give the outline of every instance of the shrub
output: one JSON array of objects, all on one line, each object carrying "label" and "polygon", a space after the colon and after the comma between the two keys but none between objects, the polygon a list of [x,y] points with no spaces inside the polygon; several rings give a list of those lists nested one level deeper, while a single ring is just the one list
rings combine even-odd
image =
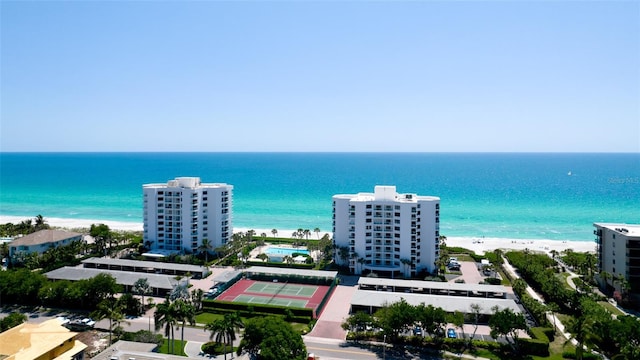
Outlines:
[{"label": "shrub", "polygon": [[483,281],[487,284],[494,285],[499,285],[501,284],[501,280],[497,278],[487,278]]},{"label": "shrub", "polygon": [[225,352],[224,348],[224,344],[215,342],[208,342],[204,344],[203,344],[201,348],[202,352],[212,355],[219,355],[224,353]]},{"label": "shrub", "polygon": [[540,340],[544,340],[548,341],[552,340],[549,337],[548,333],[549,329],[553,333],[553,329],[546,328],[540,327],[532,327],[528,330],[533,339],[534,338]]},{"label": "shrub", "polygon": [[549,356],[549,344],[548,340],[533,339],[529,339],[523,338],[525,339],[519,339],[519,343],[521,351],[527,354],[535,355],[540,356]]},{"label": "shrub", "polygon": [[[576,359],[576,356],[575,351],[564,351],[562,354],[563,359]],[[585,360],[594,360],[601,359],[601,357],[597,355],[590,353],[584,353],[582,357]]]}]

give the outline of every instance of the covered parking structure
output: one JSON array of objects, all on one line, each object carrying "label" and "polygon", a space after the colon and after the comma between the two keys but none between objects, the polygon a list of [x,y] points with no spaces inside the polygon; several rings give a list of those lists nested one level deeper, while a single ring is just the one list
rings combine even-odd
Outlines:
[{"label": "covered parking structure", "polygon": [[363,290],[381,291],[386,292],[438,295],[465,297],[500,298],[507,299],[507,289],[501,285],[473,284],[442,282],[411,280],[401,280],[381,278],[361,277],[358,282],[358,289]]},{"label": "covered parking structure", "polygon": [[480,315],[489,316],[493,314],[493,308],[497,307],[498,310],[509,309],[516,313],[521,313],[520,309],[513,299],[492,298],[477,298],[458,296],[449,296],[409,293],[385,292],[357,289],[351,299],[351,313],[362,311],[372,314],[378,309],[404,299],[407,303],[413,306],[417,306],[421,304],[442,308],[445,312],[452,313],[458,311],[463,313],[467,313],[471,312],[471,305],[475,304],[479,305]]},{"label": "covered parking structure", "polygon": [[197,279],[206,277],[210,273],[208,268],[201,266],[185,264],[169,263],[150,261],[146,261],[123,259],[101,258],[89,258],[82,261],[84,268],[90,268],[110,270],[125,271],[178,276],[189,276]]},{"label": "covered parking structure", "polygon": [[146,278],[152,289],[153,296],[163,296],[169,293],[180,282],[174,277],[169,275],[149,274],[144,274],[132,272],[94,269],[90,268],[68,267],[63,267],[43,274],[51,280],[61,280],[78,281],[92,278],[100,274],[106,274],[110,275],[115,279],[116,283],[124,287],[124,292],[130,292],[136,281],[142,278]]},{"label": "covered parking structure", "polygon": [[291,268],[253,266],[245,270],[245,276],[247,279],[267,281],[277,280],[280,281],[288,281],[294,283],[321,285],[331,285],[335,283],[338,273],[337,271],[327,271],[303,269]]}]

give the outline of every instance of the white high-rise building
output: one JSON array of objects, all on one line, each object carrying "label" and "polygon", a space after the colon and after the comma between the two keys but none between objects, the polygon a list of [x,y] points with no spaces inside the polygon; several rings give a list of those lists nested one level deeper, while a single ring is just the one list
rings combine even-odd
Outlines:
[{"label": "white high-rise building", "polygon": [[333,196],[333,234],[336,247],[335,260],[340,265],[348,266],[356,274],[374,272],[383,276],[395,277],[401,274],[412,276],[421,271],[433,272],[439,255],[439,198],[431,196],[419,196],[415,194],[398,194],[395,186],[375,186],[374,193],[364,193],[340,195]]},{"label": "white high-rise building", "polygon": [[152,250],[158,250],[166,252],[198,252],[203,240],[207,238],[213,249],[228,242],[231,238],[233,230],[232,225],[232,194],[233,186],[222,183],[201,183],[200,177],[179,177],[164,184],[149,184],[143,185],[144,204],[144,233],[143,238],[144,244]]},{"label": "white high-rise building", "polygon": [[[607,223],[594,223],[598,258],[598,265],[601,283],[609,290],[621,290],[622,285],[621,278],[627,282],[629,293],[636,298],[640,300],[640,225]],[[609,273],[608,277],[603,278],[603,272]]]}]

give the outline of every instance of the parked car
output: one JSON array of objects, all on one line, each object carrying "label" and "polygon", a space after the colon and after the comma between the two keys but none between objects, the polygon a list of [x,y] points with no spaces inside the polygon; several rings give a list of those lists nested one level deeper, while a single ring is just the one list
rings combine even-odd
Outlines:
[{"label": "parked car", "polygon": [[422,331],[421,327],[415,327],[413,330],[414,335],[417,336],[422,336]]},{"label": "parked car", "polygon": [[457,338],[457,335],[454,329],[453,328],[449,328],[447,331],[447,337],[450,338]]}]

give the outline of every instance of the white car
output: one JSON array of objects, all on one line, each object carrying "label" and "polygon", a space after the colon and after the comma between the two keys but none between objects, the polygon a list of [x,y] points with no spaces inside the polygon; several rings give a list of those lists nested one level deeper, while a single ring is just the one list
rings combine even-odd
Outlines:
[{"label": "white car", "polygon": [[89,327],[93,327],[96,323],[96,322],[89,318],[85,318],[81,320],[81,324],[82,323]]}]

